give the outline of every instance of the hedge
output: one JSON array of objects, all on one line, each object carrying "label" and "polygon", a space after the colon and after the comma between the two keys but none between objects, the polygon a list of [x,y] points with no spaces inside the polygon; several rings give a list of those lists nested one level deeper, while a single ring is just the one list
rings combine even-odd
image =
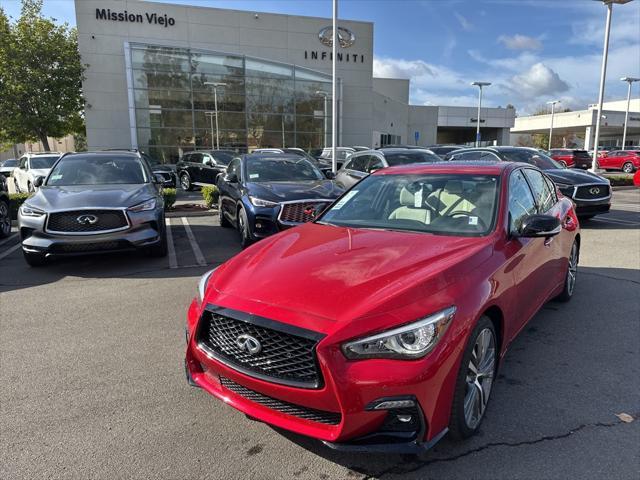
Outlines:
[{"label": "hedge", "polygon": [[17,218],[19,207],[32,195],[27,193],[14,193],[9,195],[11,206],[11,218],[16,221]]},{"label": "hedge", "polygon": [[164,206],[165,210],[170,210],[173,206],[175,204],[176,198],[177,193],[175,188],[163,188],[162,192],[164,199]]},{"label": "hedge", "polygon": [[612,186],[633,186],[633,177],[629,175],[611,175],[606,177],[610,182]]},{"label": "hedge", "polygon": [[204,201],[207,208],[212,208],[218,204],[219,196],[219,192],[217,186],[203,186],[201,190]]}]

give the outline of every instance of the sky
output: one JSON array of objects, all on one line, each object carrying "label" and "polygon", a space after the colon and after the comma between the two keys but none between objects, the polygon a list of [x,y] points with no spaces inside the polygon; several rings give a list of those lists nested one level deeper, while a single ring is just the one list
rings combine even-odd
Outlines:
[{"label": "sky", "polygon": [[[472,106],[477,104],[477,88],[469,85],[473,81],[490,81],[493,85],[485,89],[483,106],[515,105],[520,115],[534,112],[551,100],[562,100],[561,108],[582,109],[597,101],[604,35],[606,8],[600,1],[588,0],[339,0],[339,18],[374,22],[374,76],[411,79],[411,104]],[[624,76],[640,77],[640,0],[614,7],[610,41],[605,100],[626,99],[627,84],[619,80]],[[173,0],[166,2],[254,11],[331,17],[331,0]],[[44,14],[75,25],[74,3],[70,0],[44,0]],[[20,9],[20,0],[0,0],[0,4],[10,16],[18,17]],[[632,93],[632,97],[640,97],[640,82],[636,82]]]}]

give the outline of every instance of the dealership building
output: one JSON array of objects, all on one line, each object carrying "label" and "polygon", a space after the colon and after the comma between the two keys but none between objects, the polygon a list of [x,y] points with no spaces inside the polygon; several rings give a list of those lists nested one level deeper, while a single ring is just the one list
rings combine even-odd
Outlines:
[{"label": "dealership building", "polygon": [[[268,147],[299,147],[309,151],[331,144],[331,19],[125,0],[75,0],[80,53],[87,68],[83,85],[86,107],[87,140],[90,148],[140,148],[165,161],[174,161],[183,151],[219,147],[244,151]],[[373,78],[374,25],[369,22],[340,20],[339,24],[338,71],[338,139],[341,146],[360,145],[376,147],[392,143],[428,144],[441,143],[467,143],[473,141],[478,120],[476,107],[414,106],[409,104],[409,79]],[[516,111],[506,108],[483,108],[480,117],[483,142],[507,144]]]}]

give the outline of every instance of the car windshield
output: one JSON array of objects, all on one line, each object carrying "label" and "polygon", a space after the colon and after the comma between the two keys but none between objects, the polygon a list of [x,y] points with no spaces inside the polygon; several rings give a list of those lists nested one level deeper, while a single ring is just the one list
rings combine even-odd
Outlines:
[{"label": "car windshield", "polygon": [[30,161],[30,165],[31,169],[48,169],[52,167],[55,162],[59,157],[57,156],[40,156],[36,157],[32,157]]},{"label": "car windshield", "polygon": [[439,156],[430,153],[416,150],[397,153],[386,153],[385,158],[389,166],[393,166],[417,163],[429,162],[429,163],[442,161]]},{"label": "car windshield", "polygon": [[310,162],[303,158],[249,158],[246,162],[247,179],[251,182],[280,182],[313,181],[320,180],[324,177],[319,170]]},{"label": "car windshield", "polygon": [[408,231],[450,236],[479,236],[488,234],[494,227],[497,209],[499,177],[488,175],[456,174],[418,174],[412,175],[391,174],[387,175],[372,175],[364,179],[344,195],[324,213],[316,223],[355,228]]},{"label": "car windshield", "polygon": [[536,166],[542,170],[560,169],[564,168],[562,165],[543,153],[537,151],[521,150],[506,150],[501,152],[504,158],[509,161],[527,163]]},{"label": "car windshield", "polygon": [[147,174],[141,162],[138,158],[131,156],[107,155],[78,155],[65,157],[57,164],[48,177],[46,184],[52,186],[95,185],[126,184],[140,184],[148,182]]}]

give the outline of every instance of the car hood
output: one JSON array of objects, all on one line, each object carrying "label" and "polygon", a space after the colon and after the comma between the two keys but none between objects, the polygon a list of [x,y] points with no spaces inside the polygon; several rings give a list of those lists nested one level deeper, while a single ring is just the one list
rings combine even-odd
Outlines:
[{"label": "car hood", "polygon": [[48,168],[50,169],[33,169],[29,170],[29,172],[34,179],[38,177],[46,177],[52,169]]},{"label": "car hood", "polygon": [[387,312],[413,302],[430,297],[455,281],[464,281],[470,269],[475,269],[488,258],[493,248],[491,237],[452,237],[406,232],[354,229],[308,223],[261,241],[230,260],[217,270],[209,284],[209,302],[232,308],[266,310],[270,308],[301,313],[305,319],[316,318],[324,320],[306,327],[321,330],[319,324],[348,322],[354,319]]},{"label": "car hood", "polygon": [[573,169],[551,169],[543,171],[555,182],[573,185],[584,184],[593,184],[595,183],[608,184],[608,180],[591,172],[582,171]]},{"label": "car hood", "polygon": [[248,183],[246,187],[249,195],[255,196],[269,201],[280,202],[307,199],[325,199],[334,200],[345,191],[330,180],[317,180],[319,181],[295,182],[282,182]]},{"label": "car hood", "polygon": [[42,186],[35,195],[28,200],[29,205],[46,211],[85,208],[125,208],[130,207],[156,196],[156,189],[150,184],[135,184],[129,185],[65,186]]}]

